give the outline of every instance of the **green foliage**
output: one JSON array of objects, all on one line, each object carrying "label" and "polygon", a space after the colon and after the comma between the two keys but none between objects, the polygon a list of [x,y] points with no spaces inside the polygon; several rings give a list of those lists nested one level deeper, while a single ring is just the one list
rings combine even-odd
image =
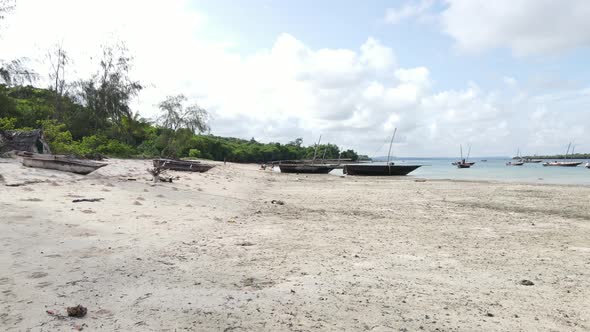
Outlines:
[{"label": "green foliage", "polygon": [[16,128],[16,124],[17,120],[16,118],[0,118],[0,131],[5,130],[12,130]]},{"label": "green foliage", "polygon": [[[0,84],[0,129],[29,128],[42,128],[49,145],[54,153],[84,156],[99,154],[115,157],[154,157],[159,156],[177,158],[187,157],[238,162],[265,162],[276,160],[309,159],[313,158],[315,147],[304,147],[302,138],[298,138],[287,144],[273,143],[260,143],[253,138],[248,140],[210,135],[195,135],[195,131],[199,131],[195,123],[191,125],[182,124],[173,128],[167,128],[155,125],[135,114],[119,114],[117,118],[107,117],[99,121],[100,125],[96,126],[96,112],[90,107],[72,96],[64,95],[60,102],[60,117],[55,117],[55,93],[50,90],[31,87],[8,87]],[[335,144],[322,144],[317,149],[317,158],[337,159],[339,156],[344,159],[355,159],[359,156],[352,150],[341,151]]]}]

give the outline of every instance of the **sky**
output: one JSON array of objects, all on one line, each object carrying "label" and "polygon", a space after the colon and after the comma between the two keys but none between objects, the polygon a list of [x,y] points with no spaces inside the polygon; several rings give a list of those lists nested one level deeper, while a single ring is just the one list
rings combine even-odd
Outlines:
[{"label": "sky", "polygon": [[414,1],[292,0],[257,0],[241,1],[219,0],[17,0],[17,7],[5,19],[0,30],[0,59],[29,58],[29,63],[43,78],[36,84],[43,85],[48,72],[47,49],[60,42],[74,61],[67,71],[71,81],[90,76],[97,68],[96,58],[102,46],[123,40],[134,58],[131,76],[147,86],[133,103],[133,109],[146,118],[154,118],[158,114],[157,103],[169,95],[183,94],[211,112],[211,134],[285,143],[301,136],[307,146],[319,139],[372,156],[387,154],[387,141],[397,127],[393,153],[399,156],[438,157],[459,155],[459,144],[470,145],[474,156],[513,156],[518,149],[524,154],[564,153],[569,142],[574,142],[577,152],[590,152],[590,19],[590,0],[418,0]]}]

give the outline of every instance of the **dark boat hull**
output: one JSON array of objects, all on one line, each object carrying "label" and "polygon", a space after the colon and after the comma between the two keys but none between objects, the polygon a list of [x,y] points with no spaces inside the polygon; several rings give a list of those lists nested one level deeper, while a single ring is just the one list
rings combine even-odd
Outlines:
[{"label": "dark boat hull", "polygon": [[316,165],[294,164],[279,164],[279,166],[281,173],[297,173],[320,174],[327,174],[335,168],[334,166],[324,165]]},{"label": "dark boat hull", "polygon": [[153,166],[159,168],[177,171],[200,172],[205,172],[216,166],[215,165],[207,164],[196,161],[169,160],[167,159],[153,159]]},{"label": "dark boat hull", "polygon": [[66,172],[76,173],[77,174],[86,175],[102,167],[107,166],[105,163],[98,163],[90,161],[82,160],[55,155],[33,155],[31,156],[24,156],[22,162],[23,165],[28,167],[50,169]]},{"label": "dark boat hull", "polygon": [[468,163],[464,163],[466,164],[454,164],[459,168],[470,168],[472,165]]},{"label": "dark boat hull", "polygon": [[364,165],[358,164],[356,165],[344,165],[344,173],[348,175],[373,176],[404,176],[422,166],[420,165],[390,165],[392,166],[384,165]]},{"label": "dark boat hull", "polygon": [[544,166],[563,167],[576,167],[583,163],[581,162],[547,162],[542,165]]}]

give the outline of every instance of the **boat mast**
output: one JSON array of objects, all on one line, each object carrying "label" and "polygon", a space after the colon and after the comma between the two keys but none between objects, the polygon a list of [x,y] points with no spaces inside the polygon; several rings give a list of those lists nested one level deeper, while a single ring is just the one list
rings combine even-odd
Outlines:
[{"label": "boat mast", "polygon": [[321,141],[321,134],[318,141],[318,143],[316,145],[314,153],[314,158],[313,156],[312,164],[314,163],[316,158],[317,152],[317,150]]},{"label": "boat mast", "polygon": [[462,144],[460,144],[460,162],[464,161],[463,160],[462,148]]},{"label": "boat mast", "polygon": [[466,159],[466,161],[467,163],[470,155],[471,148],[471,145],[469,145],[468,149],[468,153]]},{"label": "boat mast", "polygon": [[568,154],[571,146],[571,141],[568,145],[568,147],[566,151],[565,160],[567,161]]},{"label": "boat mast", "polygon": [[392,138],[390,142],[389,150],[388,152],[387,163],[389,170],[389,174],[391,174],[390,156],[391,152],[392,145],[397,129],[398,128],[395,128],[393,133]]}]

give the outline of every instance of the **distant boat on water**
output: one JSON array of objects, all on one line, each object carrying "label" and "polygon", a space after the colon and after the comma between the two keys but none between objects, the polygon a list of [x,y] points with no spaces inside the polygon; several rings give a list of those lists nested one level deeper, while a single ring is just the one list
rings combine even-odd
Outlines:
[{"label": "distant boat on water", "polygon": [[[547,162],[543,163],[543,166],[549,166],[568,167],[576,167],[583,163],[582,162],[572,161],[567,161],[568,154],[571,146],[571,142],[570,142],[567,149],[566,154],[564,159],[567,160],[565,161],[559,161]],[[573,153],[573,148],[572,150],[572,155]]]},{"label": "distant boat on water", "polygon": [[540,163],[544,160],[539,159],[525,158],[524,159],[520,159],[525,163]]},{"label": "distant boat on water", "polygon": [[506,166],[522,166],[524,165],[524,161],[523,160],[520,156],[520,152],[518,148],[516,157],[512,159],[517,159],[517,161],[510,161],[506,163]]},{"label": "distant boat on water", "polygon": [[585,167],[590,169],[590,162],[587,162],[585,165]]},{"label": "distant boat on water", "polygon": [[466,160],[463,158],[462,149],[462,145],[460,145],[460,150],[461,160],[457,161],[452,163],[452,165],[456,166],[459,168],[469,168],[475,164],[475,162],[468,162],[468,160],[470,153],[471,148],[470,146],[468,152]]},{"label": "distant boat on water", "polygon": [[397,129],[396,127],[395,129],[390,144],[386,165],[365,163],[361,164],[348,164],[344,165],[343,172],[348,175],[355,176],[405,176],[423,165],[397,165],[390,161],[391,151],[392,145]]}]

